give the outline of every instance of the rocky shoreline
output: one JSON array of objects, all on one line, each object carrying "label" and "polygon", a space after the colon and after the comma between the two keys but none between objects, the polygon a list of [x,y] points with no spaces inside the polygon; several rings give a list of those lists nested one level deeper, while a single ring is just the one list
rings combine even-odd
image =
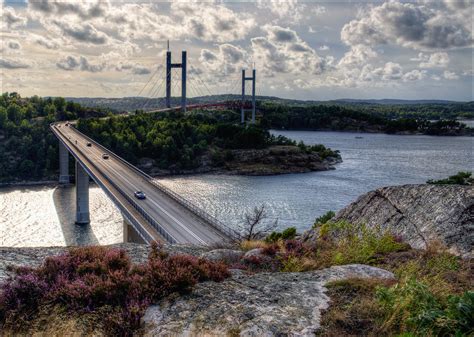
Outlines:
[{"label": "rocky shoreline", "polygon": [[190,170],[185,170],[173,168],[169,170],[158,169],[154,160],[150,158],[142,158],[137,166],[144,171],[154,177],[161,177],[177,175],[202,174],[218,174],[260,176],[310,172],[315,171],[323,171],[335,169],[335,165],[342,162],[340,155],[330,156],[323,158],[316,152],[306,152],[295,146],[273,146],[264,149],[230,150],[225,154],[220,163],[216,165],[210,153],[203,155],[200,159],[198,168]]}]

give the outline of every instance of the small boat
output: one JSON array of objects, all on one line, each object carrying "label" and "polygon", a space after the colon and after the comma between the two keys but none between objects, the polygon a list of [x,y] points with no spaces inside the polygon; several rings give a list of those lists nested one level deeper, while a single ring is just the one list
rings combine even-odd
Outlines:
[{"label": "small boat", "polygon": [[363,139],[363,137],[361,136],[357,136],[354,138],[359,139]]}]

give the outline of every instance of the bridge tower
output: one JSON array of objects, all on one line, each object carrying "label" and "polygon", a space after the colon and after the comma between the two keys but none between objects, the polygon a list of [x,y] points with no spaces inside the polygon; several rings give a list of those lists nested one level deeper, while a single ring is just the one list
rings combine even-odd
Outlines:
[{"label": "bridge tower", "polygon": [[181,68],[181,87],[182,91],[181,96],[181,107],[183,112],[187,111],[186,110],[186,91],[187,69],[187,51],[182,51],[182,59],[181,63],[172,63],[172,59],[171,52],[169,49],[169,40],[168,43],[168,49],[166,55],[166,107],[169,108],[171,107],[171,72],[172,68]]},{"label": "bridge tower", "polygon": [[242,69],[242,96],[241,101],[242,99],[241,106],[241,123],[244,124],[245,122],[245,87],[246,81],[251,81],[252,83],[252,109],[251,124],[255,124],[256,99],[255,97],[256,75],[256,70],[255,67],[252,71],[252,76],[250,77],[246,77],[245,73],[246,73],[245,69]]}]

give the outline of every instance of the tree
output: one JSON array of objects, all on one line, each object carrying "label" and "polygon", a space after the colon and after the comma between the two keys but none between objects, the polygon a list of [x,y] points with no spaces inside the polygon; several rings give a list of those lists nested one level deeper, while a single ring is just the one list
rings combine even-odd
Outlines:
[{"label": "tree", "polygon": [[251,240],[262,239],[265,237],[277,227],[277,221],[271,222],[266,221],[268,217],[264,203],[259,206],[255,206],[251,212],[245,214],[243,224],[241,225],[242,229],[242,240]]}]

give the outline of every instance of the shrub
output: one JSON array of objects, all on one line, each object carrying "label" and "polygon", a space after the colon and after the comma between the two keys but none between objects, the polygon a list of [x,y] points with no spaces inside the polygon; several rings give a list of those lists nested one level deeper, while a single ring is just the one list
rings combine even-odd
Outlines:
[{"label": "shrub", "polygon": [[197,282],[210,281],[222,281],[230,275],[225,264],[212,262],[192,256],[178,255],[170,256],[162,250],[160,246],[153,244],[148,260],[145,264],[132,265],[129,258],[123,250],[100,247],[75,248],[60,256],[50,257],[38,268],[19,268],[14,276],[1,286],[0,299],[0,324],[14,328],[18,326],[15,322],[24,321],[45,305],[57,305],[63,307],[72,314],[100,314],[103,318],[103,328],[108,335],[129,335],[139,327],[141,317],[149,304],[174,292],[182,293],[190,291]]},{"label": "shrub", "polygon": [[466,335],[473,332],[472,320],[474,311],[474,292],[470,291],[466,291],[462,296],[451,296],[445,301],[441,298],[437,297],[430,291],[429,286],[412,278],[389,288],[382,287],[377,290],[377,297],[386,312],[385,320],[382,326],[383,330],[390,331],[412,332],[418,335],[438,335],[442,336],[453,335],[459,336]]},{"label": "shrub", "polygon": [[431,179],[427,181],[428,184],[443,185],[471,185],[474,183],[474,179],[472,176],[472,172],[465,172],[461,171],[454,175],[447,177],[449,178],[438,180],[431,180]]},{"label": "shrub", "polygon": [[325,224],[335,216],[335,212],[333,211],[328,211],[323,215],[317,218],[316,219],[314,223],[313,228],[315,228],[322,224]]},{"label": "shrub", "polygon": [[270,243],[277,242],[275,241],[282,240],[290,240],[295,238],[296,236],[296,228],[294,227],[290,227],[288,228],[287,228],[281,232],[273,232],[265,238],[265,242]]}]

